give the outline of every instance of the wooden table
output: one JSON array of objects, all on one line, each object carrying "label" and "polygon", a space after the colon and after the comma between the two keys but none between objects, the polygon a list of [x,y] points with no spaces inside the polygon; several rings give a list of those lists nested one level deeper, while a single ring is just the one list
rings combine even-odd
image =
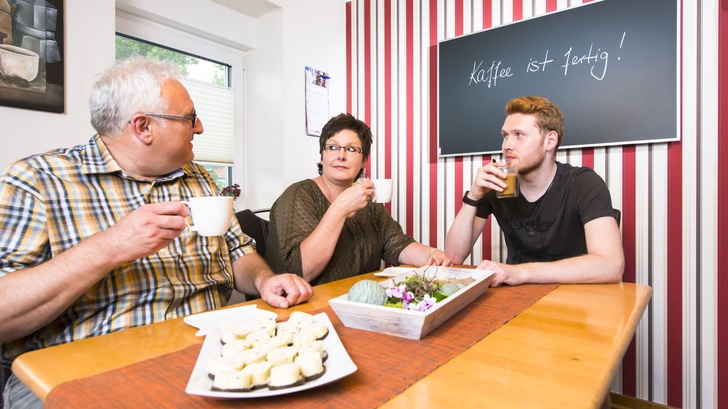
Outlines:
[{"label": "wooden table", "polygon": [[[482,404],[486,399],[490,407],[555,407],[597,407],[602,402],[651,295],[651,288],[646,285],[624,283],[599,285],[561,285],[503,326],[416,383],[387,403],[385,407],[416,407],[420,408],[471,407]],[[64,382],[94,375],[182,349],[201,342],[204,338],[195,336],[196,328],[187,325],[180,318],[27,353],[15,360],[11,370],[43,400],[53,388]],[[316,287],[314,297],[308,302],[287,310],[274,309],[260,300],[248,302],[261,308],[273,311],[284,321],[293,310],[311,311],[328,306],[328,300],[347,292],[353,283],[365,278],[379,279],[370,274],[346,279]]]}]

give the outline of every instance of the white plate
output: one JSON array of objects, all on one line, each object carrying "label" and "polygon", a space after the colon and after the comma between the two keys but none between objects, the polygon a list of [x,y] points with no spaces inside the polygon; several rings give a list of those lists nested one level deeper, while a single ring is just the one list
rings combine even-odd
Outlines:
[{"label": "white plate", "polygon": [[[211,397],[224,398],[252,398],[273,396],[287,394],[322,386],[345,377],[353,373],[358,369],[346,351],[328,317],[324,312],[314,316],[314,320],[325,324],[329,328],[329,333],[324,340],[324,350],[328,352],[328,357],[324,364],[326,371],[320,378],[295,387],[273,390],[266,388],[259,389],[248,392],[235,392],[211,391],[213,381],[209,378],[206,368],[207,362],[213,357],[221,353],[222,347],[220,340],[224,326],[229,325],[232,321],[216,324],[211,327],[202,347],[185,392],[189,394]],[[237,321],[238,324],[246,321]]]},{"label": "white plate", "polygon": [[199,329],[195,336],[206,336],[208,329],[216,323],[224,321],[238,321],[247,322],[270,317],[277,318],[277,314],[269,311],[257,309],[257,305],[249,305],[233,308],[229,308],[190,315],[183,318],[184,322]]},{"label": "white plate", "polygon": [[414,271],[418,270],[413,267],[388,267],[381,271],[374,274],[375,276],[384,277],[389,277],[391,278],[400,276],[400,275]]}]

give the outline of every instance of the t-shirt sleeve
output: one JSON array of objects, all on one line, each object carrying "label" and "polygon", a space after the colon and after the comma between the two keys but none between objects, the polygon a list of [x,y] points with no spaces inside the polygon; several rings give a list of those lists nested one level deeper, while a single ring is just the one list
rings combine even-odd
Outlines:
[{"label": "t-shirt sleeve", "polygon": [[583,224],[602,217],[617,217],[612,205],[611,195],[605,182],[596,172],[589,168],[581,167],[576,175],[574,185],[577,196],[578,210]]}]

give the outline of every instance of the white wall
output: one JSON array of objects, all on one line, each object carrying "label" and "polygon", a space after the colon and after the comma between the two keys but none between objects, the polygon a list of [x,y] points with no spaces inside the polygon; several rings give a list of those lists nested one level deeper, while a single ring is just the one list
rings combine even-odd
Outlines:
[{"label": "white wall", "polygon": [[1,140],[5,142],[0,154],[0,168],[4,169],[14,160],[42,151],[84,143],[95,133],[89,122],[88,95],[97,75],[113,63],[116,8],[132,14],[138,14],[178,29],[191,31],[195,34],[247,53],[245,80],[245,99],[242,104],[244,122],[235,140],[236,182],[243,184],[244,194],[235,207],[269,207],[287,185],[295,181],[316,175],[318,156],[317,138],[305,135],[305,114],[304,71],[307,65],[330,72],[332,78],[330,87],[331,115],[345,111],[345,0],[274,0],[282,8],[255,20],[226,9],[208,0],[191,0],[181,3],[171,0],[148,2],[137,0],[97,0],[92,2],[65,1],[65,91],[66,113],[58,114],[0,106],[0,119],[3,125]]},{"label": "white wall", "polygon": [[318,137],[306,136],[305,117],[305,67],[309,66],[328,72],[331,78],[329,84],[330,116],[346,111],[346,29],[345,0],[272,0],[282,9],[258,18],[258,47],[247,55],[246,88],[247,141],[245,157],[247,171],[245,183],[245,206],[252,208],[269,207],[288,185],[296,181],[317,176],[316,165],[320,157],[318,153]]}]

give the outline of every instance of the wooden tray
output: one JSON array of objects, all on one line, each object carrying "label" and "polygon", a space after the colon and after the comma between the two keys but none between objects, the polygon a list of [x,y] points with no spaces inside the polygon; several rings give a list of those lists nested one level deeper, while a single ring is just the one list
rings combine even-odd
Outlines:
[{"label": "wooden tray", "polygon": [[426,311],[422,312],[349,301],[346,294],[329,300],[329,304],[345,326],[358,329],[387,334],[410,339],[418,340],[423,338],[456,313],[465,307],[475,299],[484,294],[492,281],[494,272],[490,271],[450,267],[423,267],[379,283],[387,289],[391,281],[402,282],[406,276],[414,274],[434,274],[438,277],[445,278],[451,277],[460,278],[472,277],[476,280]]}]

